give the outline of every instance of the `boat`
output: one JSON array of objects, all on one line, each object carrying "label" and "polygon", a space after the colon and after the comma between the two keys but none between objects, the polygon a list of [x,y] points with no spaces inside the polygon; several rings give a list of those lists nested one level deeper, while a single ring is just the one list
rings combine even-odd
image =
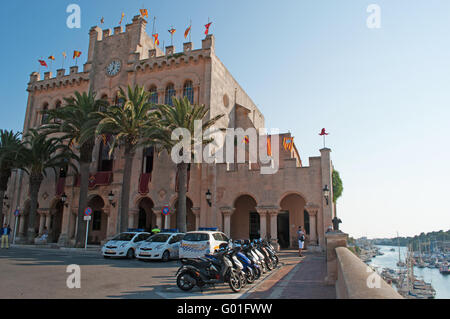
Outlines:
[{"label": "boat", "polygon": [[450,274],[450,268],[448,263],[444,263],[440,266],[439,270],[441,274],[446,275]]},{"label": "boat", "polygon": [[395,248],[391,248],[390,250],[391,252],[395,252]]}]

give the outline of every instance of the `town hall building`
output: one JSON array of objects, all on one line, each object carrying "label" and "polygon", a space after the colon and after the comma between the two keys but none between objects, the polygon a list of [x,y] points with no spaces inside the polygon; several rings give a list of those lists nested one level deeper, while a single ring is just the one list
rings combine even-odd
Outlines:
[{"label": "town hall building", "polygon": [[[138,85],[151,92],[151,103],[170,104],[172,97],[186,97],[193,103],[210,107],[209,119],[224,113],[218,124],[221,128],[265,129],[265,117],[215,54],[215,36],[207,35],[198,50],[189,42],[183,44],[182,52],[176,52],[173,46],[166,47],[164,53],[146,32],[146,20],[137,15],[127,26],[103,30],[97,26],[90,29],[87,61],[81,70],[76,66],[71,67],[68,75],[65,69],[58,69],[55,75],[48,71],[42,80],[38,72],[32,72],[28,86],[28,100],[23,132],[47,122],[41,111],[61,107],[65,99],[73,95],[75,91],[84,92],[92,90],[100,97],[115,105],[119,88]],[[256,238],[267,238],[283,247],[297,247],[297,226],[303,226],[307,234],[307,245],[324,248],[325,232],[335,216],[332,191],[332,163],[329,148],[321,148],[319,156],[309,158],[309,166],[304,166],[296,146],[286,150],[282,141],[291,135],[278,134],[279,168],[275,174],[261,174],[259,163],[246,163],[191,164],[188,175],[187,210],[187,230],[191,231],[203,227],[217,227],[233,239]],[[128,228],[150,229],[155,226],[162,228],[176,228],[177,185],[176,166],[167,153],[156,154],[152,148],[141,148],[134,156],[128,219]],[[124,159],[118,149],[110,158],[108,145],[98,138],[93,154],[90,175],[88,205],[93,211],[88,240],[90,244],[100,244],[118,233],[118,214],[123,174]],[[76,233],[79,190],[79,177],[72,171],[59,175],[49,172],[40,188],[35,228],[38,235],[46,227],[49,231],[49,241],[64,246],[73,245]],[[12,227],[17,224],[16,236],[19,240],[26,232],[30,202],[28,188],[28,176],[19,170],[13,174],[6,194],[11,202],[9,211],[5,211],[6,221]],[[171,209],[168,216],[161,212],[166,205]],[[326,188],[330,189],[329,197],[323,196]],[[13,215],[17,207],[20,212],[19,216]]]}]

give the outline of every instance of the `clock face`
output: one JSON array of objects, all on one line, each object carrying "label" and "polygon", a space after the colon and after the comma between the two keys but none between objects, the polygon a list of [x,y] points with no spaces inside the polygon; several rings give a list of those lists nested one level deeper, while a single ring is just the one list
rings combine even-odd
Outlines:
[{"label": "clock face", "polygon": [[107,75],[111,76],[115,76],[116,75],[120,72],[121,68],[121,62],[118,60],[114,60],[107,66],[106,71]]}]

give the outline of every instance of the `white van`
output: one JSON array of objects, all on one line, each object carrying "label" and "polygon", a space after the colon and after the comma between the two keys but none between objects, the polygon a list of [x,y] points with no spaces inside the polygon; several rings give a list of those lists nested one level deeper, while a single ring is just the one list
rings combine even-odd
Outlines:
[{"label": "white van", "polygon": [[212,254],[218,249],[221,244],[228,244],[229,238],[223,233],[218,231],[210,230],[203,230],[201,229],[198,231],[187,232],[182,240],[181,245],[179,251],[179,258],[197,258],[205,256],[207,254]]}]

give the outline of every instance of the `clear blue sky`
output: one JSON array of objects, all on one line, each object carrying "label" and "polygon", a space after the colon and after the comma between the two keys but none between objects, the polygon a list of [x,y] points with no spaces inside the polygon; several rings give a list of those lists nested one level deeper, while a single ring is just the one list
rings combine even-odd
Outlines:
[{"label": "clear blue sky", "polygon": [[[27,98],[26,87],[30,72],[38,70],[38,58],[56,55],[53,71],[61,66],[61,52],[66,51],[69,56],[66,66],[70,64],[72,51],[79,48],[83,53],[79,66],[86,61],[89,29],[105,17],[105,28],[117,26],[122,11],[126,13],[125,24],[143,7],[148,8],[151,16],[157,16],[157,30],[167,45],[170,40],[168,29],[172,25],[177,29],[174,45],[180,50],[184,39],[182,34],[189,20],[193,22],[192,40],[196,48],[200,47],[204,27],[209,17],[214,23],[211,29],[216,38],[216,53],[264,113],[267,127],[292,132],[305,163],[309,156],[317,156],[323,143],[318,134],[323,126],[331,133],[326,143],[333,151],[333,161],[344,182],[344,193],[338,204],[338,214],[343,221],[342,229],[354,236],[394,236],[397,230],[402,236],[450,228],[449,187],[450,171],[449,128],[450,110],[450,0],[422,0],[371,1],[359,0],[322,1],[290,0],[274,1],[256,0],[134,1],[116,0],[76,1],[48,0],[32,1],[16,0],[1,3],[3,17],[0,21],[3,45],[0,51],[3,73],[0,78],[1,128],[22,130]],[[68,29],[66,7],[72,3],[80,4],[82,11],[82,29]],[[381,6],[381,29],[370,29],[366,27],[367,8],[372,2]],[[151,22],[147,31],[151,34]]]}]

